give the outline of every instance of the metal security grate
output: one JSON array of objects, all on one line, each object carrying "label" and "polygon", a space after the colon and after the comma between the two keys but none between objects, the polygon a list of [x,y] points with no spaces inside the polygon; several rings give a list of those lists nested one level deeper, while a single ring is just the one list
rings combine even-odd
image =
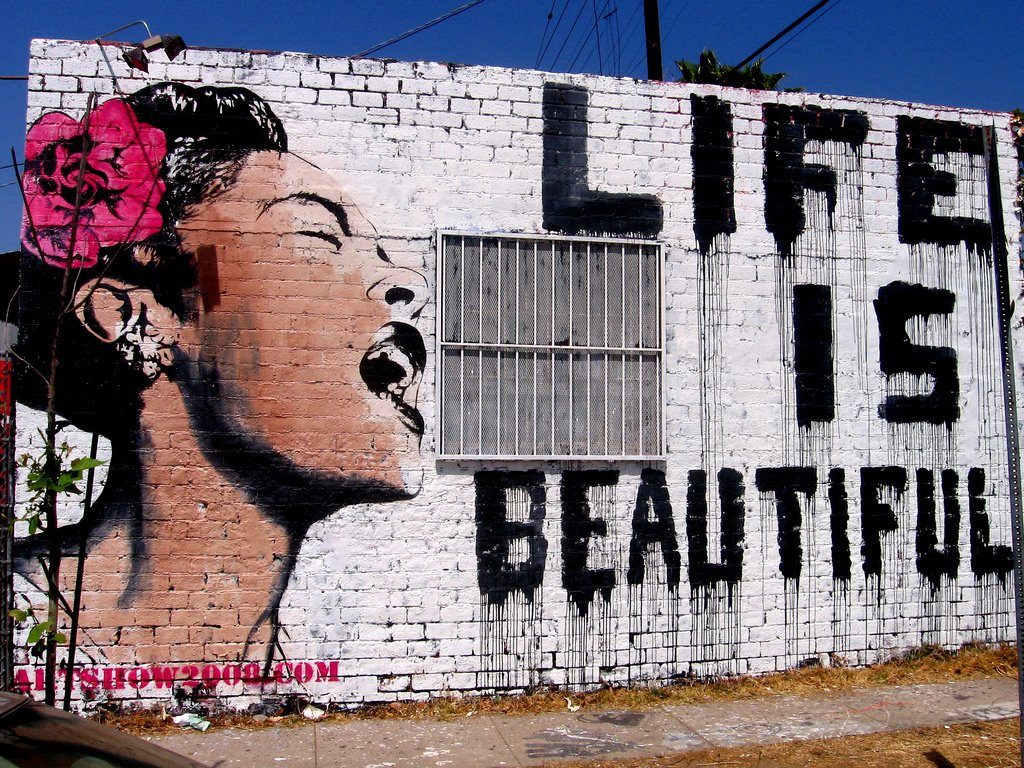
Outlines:
[{"label": "metal security grate", "polygon": [[440,232],[438,238],[440,289],[438,324],[439,455],[446,458],[659,459],[664,457],[663,394],[663,251],[658,243],[624,240],[487,235]]}]

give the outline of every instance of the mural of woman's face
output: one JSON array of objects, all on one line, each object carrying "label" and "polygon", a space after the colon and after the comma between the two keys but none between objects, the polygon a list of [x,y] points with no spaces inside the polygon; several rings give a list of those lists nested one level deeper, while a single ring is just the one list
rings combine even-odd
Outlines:
[{"label": "mural of woman's face", "polygon": [[185,360],[215,380],[220,429],[226,424],[314,478],[378,489],[377,498],[387,498],[389,487],[403,496],[418,490],[419,444],[424,424],[416,405],[417,387],[426,360],[422,336],[413,328],[424,299],[424,280],[416,271],[395,265],[379,243],[376,231],[330,176],[294,155],[262,152],[249,155],[232,186],[196,207],[177,227],[184,251],[196,254],[199,272],[194,315],[181,329],[178,345]]}]

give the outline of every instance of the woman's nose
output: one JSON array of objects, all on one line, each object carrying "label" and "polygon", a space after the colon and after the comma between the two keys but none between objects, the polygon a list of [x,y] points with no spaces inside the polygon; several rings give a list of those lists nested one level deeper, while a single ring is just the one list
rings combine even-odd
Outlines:
[{"label": "woman's nose", "polygon": [[403,267],[392,266],[387,270],[387,274],[372,285],[367,293],[369,297],[384,303],[390,308],[393,319],[413,321],[419,317],[427,301],[427,286],[425,278],[415,270]]}]

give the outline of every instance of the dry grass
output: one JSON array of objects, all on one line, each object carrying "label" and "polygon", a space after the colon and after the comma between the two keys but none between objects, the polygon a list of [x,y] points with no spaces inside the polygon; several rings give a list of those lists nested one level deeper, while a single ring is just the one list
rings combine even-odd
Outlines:
[{"label": "dry grass", "polygon": [[588,761],[561,761],[549,764],[549,768],[678,768],[706,768],[712,766],[735,768],[875,768],[1008,768],[1020,766],[1019,718],[1009,720],[940,727],[821,740],[783,743],[760,747],[744,747],[691,752],[670,757]]},{"label": "dry grass", "polygon": [[[685,681],[659,688],[608,688],[571,696],[573,704],[590,711],[629,709],[642,710],[672,704],[695,704],[732,700],[742,700],[780,694],[820,696],[836,691],[907,684],[935,683],[961,679],[1017,677],[1016,647],[1009,645],[995,646],[967,645],[955,651],[932,648],[922,648],[883,663],[864,668],[814,667],[755,677],[746,676],[715,681]],[[335,722],[357,719],[423,719],[452,720],[474,712],[490,714],[521,715],[565,711],[567,695],[560,691],[541,690],[517,696],[438,698],[429,701],[367,706],[353,711],[330,712],[326,719]],[[176,729],[160,712],[135,711],[125,712],[99,712],[96,719],[131,733],[152,733]],[[307,722],[299,713],[259,720],[247,715],[226,712],[210,715],[214,725],[248,728],[300,725]]]},{"label": "dry grass", "polygon": [[[1016,647],[1009,645],[993,646],[967,645],[955,651],[932,648],[922,648],[880,664],[865,668],[815,667],[761,676],[744,676],[716,681],[686,681],[658,688],[607,688],[571,696],[573,703],[583,710],[649,709],[669,704],[695,704],[731,700],[741,700],[781,694],[813,696],[834,691],[914,683],[918,684],[987,677],[1017,677]],[[523,715],[566,710],[566,695],[560,691],[544,690],[517,696],[461,698],[442,698],[420,703],[401,703],[368,707],[349,713],[346,717],[451,719],[475,711],[490,714]]]}]

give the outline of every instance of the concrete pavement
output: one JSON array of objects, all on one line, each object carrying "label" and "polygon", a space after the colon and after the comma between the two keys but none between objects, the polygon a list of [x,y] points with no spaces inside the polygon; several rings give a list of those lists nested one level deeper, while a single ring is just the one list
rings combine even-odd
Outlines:
[{"label": "concrete pavement", "polygon": [[563,759],[631,758],[678,754],[701,749],[836,737],[1012,717],[1018,714],[1016,681],[1009,678],[820,693],[814,696],[778,696],[748,700],[631,711],[580,711],[521,716],[470,715],[446,722],[427,720],[368,720],[252,730],[215,727],[204,733],[185,731],[152,738],[153,742],[219,768],[410,768],[422,767],[489,768],[496,766],[534,766]]}]

